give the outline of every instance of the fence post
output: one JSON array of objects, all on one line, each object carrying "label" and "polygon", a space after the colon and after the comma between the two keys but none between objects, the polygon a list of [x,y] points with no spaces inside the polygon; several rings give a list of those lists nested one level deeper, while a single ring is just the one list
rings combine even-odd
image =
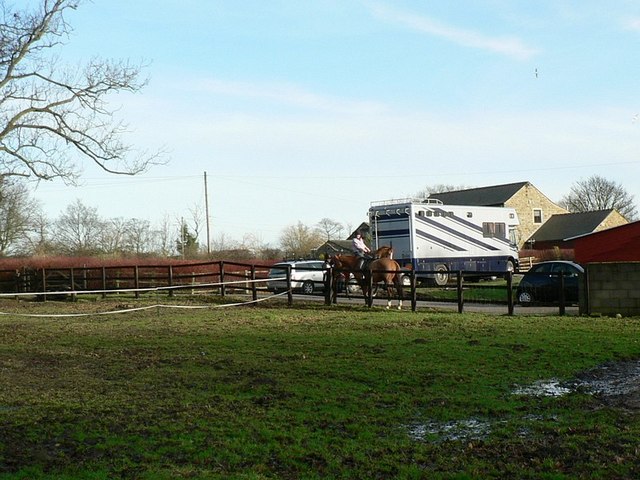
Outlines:
[{"label": "fence post", "polygon": [[74,293],[72,293],[72,297],[73,301],[77,301],[77,295],[75,292],[75,281],[74,268],[72,267],[68,270],[70,270],[70,291]]},{"label": "fence post", "polygon": [[251,281],[252,298],[254,302],[257,301],[258,297],[257,293],[256,274],[256,269],[255,265],[251,265],[250,278],[252,282]]},{"label": "fence post", "polygon": [[169,264],[168,269],[168,278],[169,294],[170,297],[173,297],[174,295],[173,286],[173,266]]},{"label": "fence post", "polygon": [[224,265],[224,261],[220,261],[219,264],[219,273],[221,286],[220,287],[221,297],[225,297],[226,293],[225,278]]},{"label": "fence post", "polygon": [[[18,293],[22,292],[21,287],[21,282],[24,286],[24,275],[25,267],[23,267],[23,273],[21,276],[20,270],[16,268],[16,273],[14,277],[15,281],[15,289],[16,293]],[[20,297],[16,296],[15,298],[17,299]]]},{"label": "fence post", "polygon": [[411,306],[413,312],[417,311],[417,281],[416,276],[414,271],[412,270],[409,275],[410,275],[411,300]]},{"label": "fence post", "polygon": [[135,298],[139,298],[139,290],[140,286],[139,281],[139,268],[136,264],[136,266],[134,266],[134,278],[135,294]]},{"label": "fence post", "polygon": [[463,313],[464,300],[463,295],[463,285],[462,278],[463,280],[462,271],[457,271],[456,275],[457,279],[457,289],[458,309],[458,313]]},{"label": "fence post", "polygon": [[287,296],[288,298],[288,305],[292,307],[293,301],[293,296],[291,280],[291,274],[292,268],[290,264],[287,264],[286,275],[287,290],[288,294]]},{"label": "fence post", "polygon": [[559,275],[559,289],[560,287],[559,298],[560,303],[559,310],[559,315],[564,317],[565,313],[565,293],[564,284],[565,286],[564,272],[560,272]]},{"label": "fence post", "polygon": [[590,315],[590,311],[589,284],[590,286],[589,277],[589,266],[588,263],[585,267],[585,271],[583,275],[579,275],[579,315]]},{"label": "fence post", "polygon": [[42,271],[42,285],[43,301],[46,301],[47,299],[46,291],[47,287],[46,282],[46,270],[43,266]]},{"label": "fence post", "polygon": [[106,268],[104,265],[102,268],[102,288],[103,292],[102,293],[102,297],[103,299],[107,297],[107,279]]},{"label": "fence post", "polygon": [[513,287],[513,272],[508,270],[506,279],[507,281],[507,293],[508,315],[513,317],[514,311]]},{"label": "fence post", "polygon": [[324,286],[325,300],[325,305],[331,305],[333,290],[333,269],[330,265],[325,272]]}]

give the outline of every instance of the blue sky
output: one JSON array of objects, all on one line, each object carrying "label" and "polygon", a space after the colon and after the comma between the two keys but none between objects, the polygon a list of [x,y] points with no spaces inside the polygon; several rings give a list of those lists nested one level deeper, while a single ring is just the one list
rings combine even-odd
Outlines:
[{"label": "blue sky", "polygon": [[140,94],[115,96],[113,102],[131,129],[127,140],[142,148],[166,148],[169,162],[135,178],[112,177],[87,164],[81,187],[67,187],[59,183],[41,183],[35,193],[53,219],[77,197],[105,217],[146,218],[156,223],[165,216],[177,220],[195,208],[205,209],[203,172],[207,172],[212,238],[242,239],[247,233],[275,246],[284,227],[301,222],[310,226],[327,217],[353,227],[365,220],[370,202],[411,196],[433,184],[481,186],[529,180],[552,200],[558,201],[574,182],[597,174],[622,184],[640,202],[640,3],[634,1],[539,1],[476,0],[472,1],[266,0],[93,0],[66,17],[75,31],[61,54],[71,63],[97,56],[145,62],[149,84]]}]

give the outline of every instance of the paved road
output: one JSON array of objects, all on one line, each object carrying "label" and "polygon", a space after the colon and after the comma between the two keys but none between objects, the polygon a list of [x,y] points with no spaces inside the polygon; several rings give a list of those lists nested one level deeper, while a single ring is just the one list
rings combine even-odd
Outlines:
[{"label": "paved road", "polygon": [[[496,315],[506,315],[508,312],[507,305],[465,302],[463,306],[463,312],[484,313]],[[535,306],[523,307],[517,304],[514,308],[514,315],[547,315],[551,316],[559,314],[559,306]],[[457,303],[449,302],[427,301],[417,301],[417,311],[424,310],[450,311],[457,312],[458,308]],[[364,302],[363,298],[341,296],[337,299],[338,304],[357,304],[362,305]],[[320,295],[306,295],[294,294],[294,305],[297,298],[308,300],[313,300],[324,301],[324,297]],[[567,306],[565,309],[565,315],[570,315],[577,316],[579,311],[577,306]],[[388,301],[384,298],[374,298],[374,307],[386,307]],[[411,308],[411,304],[410,300],[403,300],[403,310],[407,310]],[[397,307],[397,302],[394,298],[392,302],[392,308]]]}]

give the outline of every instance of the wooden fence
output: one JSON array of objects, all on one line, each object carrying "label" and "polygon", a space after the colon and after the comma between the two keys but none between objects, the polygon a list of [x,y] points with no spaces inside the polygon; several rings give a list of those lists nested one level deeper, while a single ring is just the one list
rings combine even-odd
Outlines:
[{"label": "wooden fence", "polygon": [[168,265],[147,265],[52,268],[24,268],[16,270],[0,270],[0,293],[36,294],[44,300],[49,296],[88,293],[96,293],[105,297],[110,293],[130,291],[137,297],[146,292],[166,291],[171,297],[177,291],[186,289],[197,290],[214,290],[224,296],[229,289],[251,290],[256,298],[259,287],[256,280],[265,279],[270,266],[221,261]]},{"label": "wooden fence", "polygon": [[[0,270],[0,291],[4,296],[19,295],[33,295],[42,300],[55,297],[85,294],[96,294],[106,297],[111,294],[130,293],[137,298],[148,292],[163,293],[172,296],[181,291],[192,293],[211,293],[223,296],[232,291],[238,291],[251,295],[253,301],[257,301],[259,292],[269,292],[267,282],[270,265],[261,265],[224,261],[166,265],[147,265],[52,268],[25,268],[17,270]],[[328,267],[321,283],[326,305],[336,304],[338,296],[355,296],[334,287],[335,271]],[[512,272],[483,272],[488,275],[492,273],[506,278],[506,285],[500,288],[503,292],[502,298],[498,303],[506,306],[507,314],[514,315],[514,297],[513,276]],[[469,283],[464,282],[465,275],[478,272],[449,272],[450,279],[455,280],[455,300],[459,312],[463,313]],[[412,310],[417,310],[417,279],[414,271],[407,270],[402,272],[408,280],[403,293],[403,300],[410,300]],[[279,280],[285,282],[288,304],[293,305],[292,268],[286,264],[284,274]],[[565,305],[563,299],[559,306],[559,314],[565,314]],[[370,307],[373,302],[373,296],[364,300]],[[454,286],[452,281],[445,289],[449,290]],[[439,273],[435,271],[422,273]]]}]

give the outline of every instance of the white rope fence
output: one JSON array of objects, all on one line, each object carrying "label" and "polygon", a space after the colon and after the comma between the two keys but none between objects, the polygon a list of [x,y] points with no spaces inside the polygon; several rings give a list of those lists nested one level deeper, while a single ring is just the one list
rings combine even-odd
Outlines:
[{"label": "white rope fence", "polygon": [[[75,313],[63,314],[35,314],[0,312],[0,316],[13,316],[39,318],[60,318],[98,316],[120,314],[153,309],[182,309],[186,310],[205,309],[215,309],[242,306],[260,303],[289,293],[285,291],[280,293],[275,293],[263,298],[241,302],[216,305],[178,305],[158,304],[100,312]],[[197,284],[131,289],[89,290],[75,290],[47,292],[12,293],[0,293],[0,297],[6,297],[54,295],[70,295],[116,293],[142,293],[159,292],[184,289],[207,288],[225,286],[231,286],[235,284],[244,284],[262,282],[266,279],[258,279],[256,280],[246,280]],[[281,280],[286,280],[286,277],[269,278],[268,281]]]},{"label": "white rope fence", "polygon": [[[184,290],[200,288],[208,288],[224,286],[232,286],[236,284],[246,285],[252,283],[265,282],[265,279],[260,279],[252,280],[247,279],[235,281],[208,283],[188,284],[168,286],[122,289],[106,289],[84,290],[73,290],[19,293],[21,292],[9,293],[0,293],[0,297],[34,296],[67,295],[96,294],[119,293],[143,293],[158,292],[174,290]],[[280,277],[276,278],[269,278],[268,281],[281,280],[286,280],[286,277]]]}]

